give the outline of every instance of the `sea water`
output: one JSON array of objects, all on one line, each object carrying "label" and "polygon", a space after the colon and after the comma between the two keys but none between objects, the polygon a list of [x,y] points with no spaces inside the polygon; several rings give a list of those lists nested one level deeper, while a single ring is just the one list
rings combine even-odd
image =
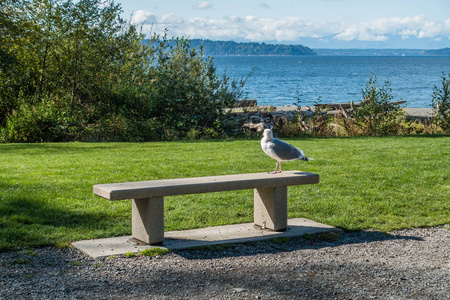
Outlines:
[{"label": "sea water", "polygon": [[347,103],[351,101],[357,102],[362,99],[362,91],[366,86],[371,76],[376,76],[378,85],[384,86],[386,80],[389,81],[394,101],[407,100],[406,107],[414,107],[427,108],[431,107],[434,86],[441,87],[442,75],[450,73],[450,57],[435,57],[425,56],[409,57],[396,56],[388,57],[366,56],[215,56],[214,61],[218,74],[226,73],[228,77],[239,79],[246,76],[253,71],[245,84],[243,99],[256,99],[259,105],[267,105],[282,106],[295,104],[299,98],[301,105],[312,105],[320,99],[321,103]]}]

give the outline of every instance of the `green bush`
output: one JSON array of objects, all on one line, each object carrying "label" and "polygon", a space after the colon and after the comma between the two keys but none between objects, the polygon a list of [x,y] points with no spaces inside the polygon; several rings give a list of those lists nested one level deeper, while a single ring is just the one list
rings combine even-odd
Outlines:
[{"label": "green bush", "polygon": [[[321,97],[317,99],[315,110],[306,112],[298,110],[293,119],[286,122],[276,122],[275,129],[280,136],[287,137],[303,136],[303,135],[327,137],[336,136],[356,136],[379,135],[411,134],[426,133],[439,133],[440,131],[433,128],[427,124],[420,124],[406,120],[405,114],[401,107],[395,103],[393,94],[387,79],[382,87],[377,82],[377,77],[372,74],[366,86],[362,91],[363,100],[359,106],[354,106],[349,109],[330,113],[331,108],[326,105],[321,103]],[[297,99],[295,105],[300,109],[301,95],[299,89]]]},{"label": "green bush", "polygon": [[434,88],[432,102],[432,106],[434,110],[436,115],[435,119],[435,123],[439,126],[446,132],[450,132],[450,72],[447,78],[444,73],[442,76],[441,87],[435,86]]},{"label": "green bush", "polygon": [[400,106],[390,104],[394,99],[389,80],[385,81],[384,86],[380,86],[377,82],[377,77],[372,74],[366,86],[362,92],[363,100],[360,107],[352,111],[352,115],[355,125],[360,128],[365,135],[378,135],[397,134],[401,126],[402,117],[404,117],[404,113]]},{"label": "green bush", "polygon": [[60,109],[56,106],[54,101],[48,100],[44,100],[34,104],[24,102],[12,113],[7,117],[4,128],[1,131],[1,139],[7,142],[43,142],[45,141],[60,142],[75,140],[78,130],[72,117],[66,112]]}]

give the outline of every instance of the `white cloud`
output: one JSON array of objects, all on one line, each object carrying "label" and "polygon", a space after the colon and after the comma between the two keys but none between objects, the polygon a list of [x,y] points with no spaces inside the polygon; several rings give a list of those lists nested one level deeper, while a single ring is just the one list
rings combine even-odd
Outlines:
[{"label": "white cloud", "polygon": [[139,10],[135,12],[134,12],[131,18],[131,22],[135,24],[150,23],[156,23],[158,18],[156,18],[158,17],[150,12],[148,12],[143,10]]},{"label": "white cloud", "polygon": [[159,20],[159,23],[167,26],[171,26],[184,23],[184,19],[172,13],[168,14],[166,14],[162,16]]},{"label": "white cloud", "polygon": [[[254,41],[260,41],[275,40],[279,42],[296,41],[303,37],[316,38],[332,37],[336,40],[345,41],[375,41],[382,42],[388,40],[390,36],[398,36],[404,39],[412,37],[437,39],[450,38],[450,19],[443,21],[430,21],[422,15],[402,18],[382,18],[371,21],[357,23],[346,21],[339,22],[325,21],[317,22],[296,17],[286,17],[277,19],[271,18],[262,18],[254,16],[228,16],[221,19],[192,18],[188,19],[173,14],[157,16],[149,12],[138,11],[133,15],[132,22],[139,23],[153,24],[153,32],[161,32],[165,28],[169,28],[169,34],[175,36],[183,36],[191,38],[222,39],[232,40],[243,39]],[[204,0],[199,6],[207,7],[210,3]]]},{"label": "white cloud", "polygon": [[383,30],[378,31],[374,26],[368,23],[363,23],[361,24],[348,26],[341,32],[336,35],[335,39],[339,40],[348,41],[356,40],[363,41],[384,41],[388,38],[383,34],[387,33]]},{"label": "white cloud", "polygon": [[352,40],[373,41],[382,41],[387,39],[387,35],[398,35],[405,39],[410,37],[423,38],[434,38],[450,35],[450,19],[443,22],[427,20],[422,14],[418,16],[401,18],[397,17],[388,19],[384,18],[373,20],[375,21],[361,23],[353,25],[347,27],[343,26],[342,32],[338,33],[335,38],[341,40],[348,41]]},{"label": "white cloud", "polygon": [[194,6],[195,9],[208,9],[212,8],[212,7],[209,1],[203,1]]}]

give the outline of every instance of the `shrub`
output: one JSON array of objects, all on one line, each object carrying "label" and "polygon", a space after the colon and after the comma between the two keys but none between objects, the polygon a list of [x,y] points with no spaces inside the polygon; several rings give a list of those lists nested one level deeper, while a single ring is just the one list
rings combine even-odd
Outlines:
[{"label": "shrub", "polygon": [[24,101],[6,120],[5,125],[1,132],[1,140],[8,142],[57,142],[70,141],[74,139],[77,133],[77,128],[74,124],[73,118],[66,112],[58,108],[53,99],[46,99],[34,104],[28,103]]},{"label": "shrub", "polygon": [[314,111],[301,111],[301,97],[304,96],[300,93],[300,89],[297,89],[296,103],[293,104],[297,107],[297,111],[294,115],[293,120],[287,120],[287,122],[279,122],[275,124],[276,129],[281,137],[293,137],[306,135],[319,136],[334,136],[334,129],[332,125],[330,125],[328,111],[331,109],[325,105],[327,104],[322,104],[322,99],[320,96],[315,103],[316,107]]},{"label": "shrub", "polygon": [[319,97],[315,104],[315,111],[300,111],[301,97],[300,90],[297,90],[297,101],[293,104],[298,107],[297,112],[293,119],[286,122],[279,122],[275,124],[275,129],[280,136],[289,137],[306,135],[330,137],[335,136],[378,135],[400,134],[409,133],[427,133],[436,132],[429,126],[422,126],[406,122],[405,114],[399,105],[395,103],[389,81],[386,80],[384,86],[378,86],[376,77],[372,74],[366,86],[362,91],[363,100],[359,106],[353,107],[348,111],[334,111],[330,113],[331,108],[321,102],[321,97]]},{"label": "shrub", "polygon": [[389,80],[386,80],[383,87],[377,84],[377,77],[372,74],[366,86],[362,91],[363,100],[360,107],[352,111],[351,116],[354,120],[354,124],[361,129],[364,134],[369,135],[379,135],[396,134],[399,130],[401,121],[404,114],[400,106],[391,104],[393,102],[394,98]]},{"label": "shrub", "polygon": [[441,87],[434,86],[432,102],[432,106],[436,114],[435,119],[435,123],[439,126],[446,132],[450,132],[450,72],[447,78],[444,73],[442,76]]}]

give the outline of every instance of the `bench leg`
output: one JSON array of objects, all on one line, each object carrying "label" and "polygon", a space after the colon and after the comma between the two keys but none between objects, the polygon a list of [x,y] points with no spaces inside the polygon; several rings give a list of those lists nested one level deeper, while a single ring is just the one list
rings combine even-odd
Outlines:
[{"label": "bench leg", "polygon": [[132,236],[136,239],[148,244],[160,244],[164,242],[164,201],[163,197],[154,197],[154,198],[132,199]]},{"label": "bench leg", "polygon": [[254,190],[254,224],[261,227],[264,229],[269,229],[277,231],[282,231],[287,229],[287,187],[277,187],[273,188],[260,188]]}]

